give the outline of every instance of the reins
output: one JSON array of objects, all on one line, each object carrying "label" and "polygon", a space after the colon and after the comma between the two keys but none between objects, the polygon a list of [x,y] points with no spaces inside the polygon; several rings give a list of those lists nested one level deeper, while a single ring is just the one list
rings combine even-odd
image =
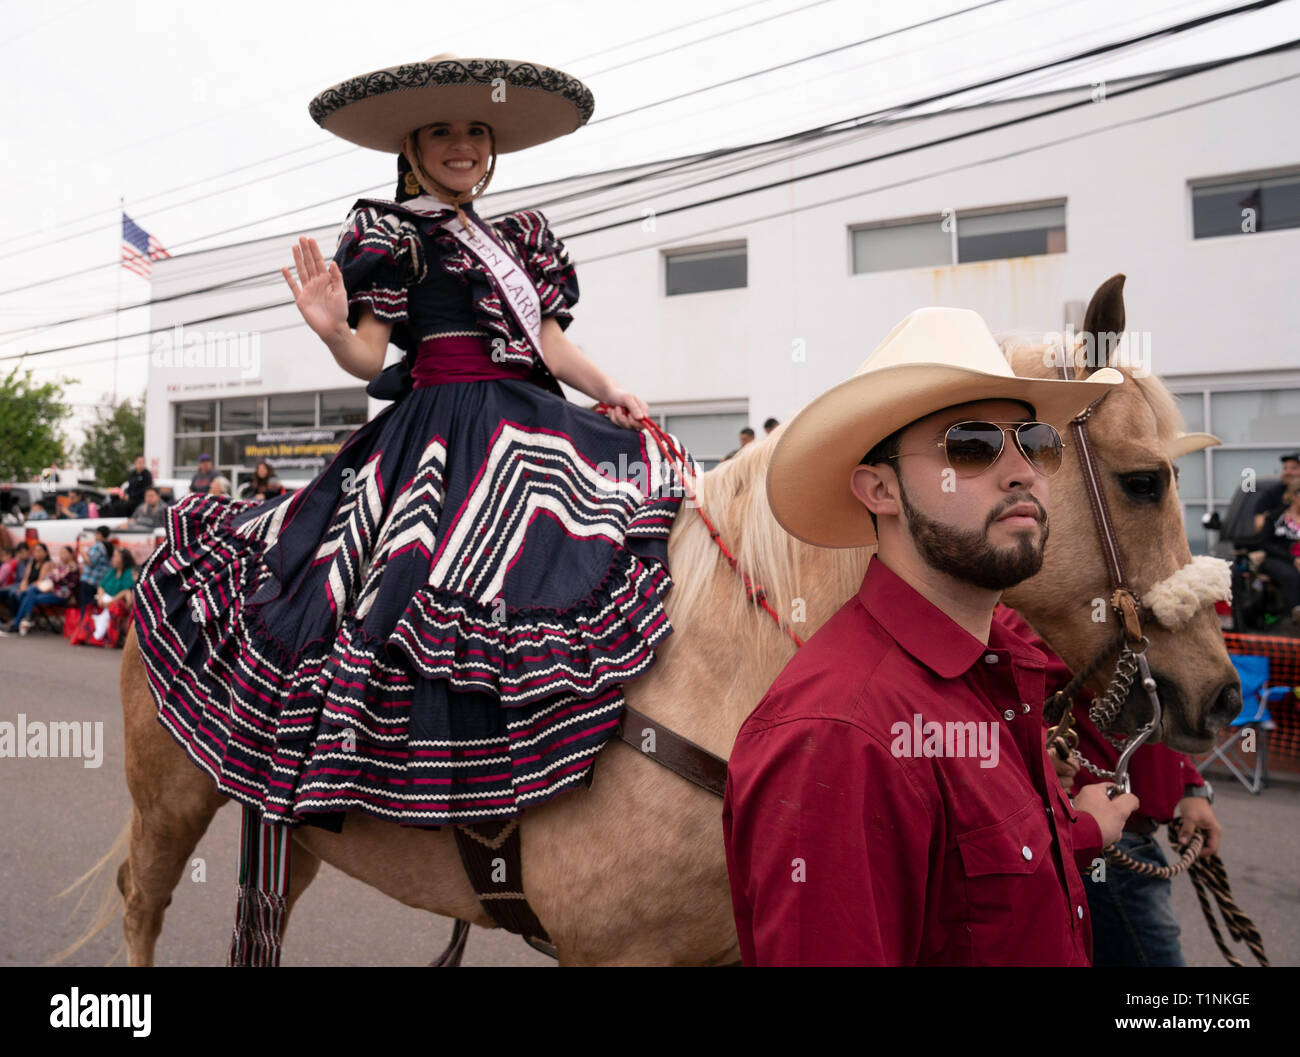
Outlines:
[{"label": "reins", "polygon": [[[802,646],[803,642],[793,630],[784,625],[780,617],[768,602],[765,591],[761,585],[755,584],[746,572],[740,568],[737,560],[721,537],[719,532],[700,503],[690,482],[695,475],[695,469],[691,459],[677,445],[672,437],[649,417],[639,419],[644,431],[650,434],[666,462],[676,465],[680,471],[685,496],[692,504],[708,529],[710,537],[720,550],[732,569],[742,578],[748,599],[758,604],[797,646]],[[597,412],[605,414],[613,408],[601,402],[594,407]]]}]

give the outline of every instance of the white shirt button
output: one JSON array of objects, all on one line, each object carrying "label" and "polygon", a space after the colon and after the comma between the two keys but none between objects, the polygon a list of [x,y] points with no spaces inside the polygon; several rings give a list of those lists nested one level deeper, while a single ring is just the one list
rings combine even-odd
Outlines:
[{"label": "white shirt button", "polygon": [[987,653],[984,658],[985,662],[991,664],[995,664],[999,662],[999,658],[997,654],[991,653]]},{"label": "white shirt button", "polygon": [[1003,714],[1005,720],[1010,721],[1014,720],[1015,716],[1015,712],[1010,709],[1006,709]]},{"label": "white shirt button", "polygon": [[1083,907],[1080,904],[1077,908],[1077,914],[1080,920],[1084,915]]},{"label": "white shirt button", "polygon": [[1023,857],[1027,860],[1032,860],[1033,855],[1031,850],[1027,845],[1022,848],[1022,853]]},{"label": "white shirt button", "polygon": [[1022,703],[1022,710],[1025,714],[1029,714],[1031,711],[1031,705],[1028,703]]}]

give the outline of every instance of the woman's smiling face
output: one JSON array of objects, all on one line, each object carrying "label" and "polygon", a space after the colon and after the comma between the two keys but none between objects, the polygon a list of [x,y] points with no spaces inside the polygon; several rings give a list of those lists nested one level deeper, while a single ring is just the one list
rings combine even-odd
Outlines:
[{"label": "woman's smiling face", "polygon": [[444,186],[458,192],[469,191],[480,181],[487,170],[492,155],[492,138],[490,126],[480,122],[453,121],[433,123],[418,130],[416,137],[417,148],[425,171]]}]

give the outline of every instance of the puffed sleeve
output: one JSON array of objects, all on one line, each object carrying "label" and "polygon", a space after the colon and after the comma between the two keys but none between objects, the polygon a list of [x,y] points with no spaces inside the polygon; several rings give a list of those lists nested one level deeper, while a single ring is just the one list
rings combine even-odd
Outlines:
[{"label": "puffed sleeve", "polygon": [[572,308],[579,296],[576,272],[563,242],[553,234],[544,215],[537,211],[521,211],[509,214],[497,222],[498,227],[518,251],[538,291],[542,316],[555,317],[563,329],[572,322]]},{"label": "puffed sleeve", "polygon": [[377,207],[365,206],[354,209],[343,225],[334,258],[343,276],[349,302],[348,325],[355,328],[359,320],[361,305],[369,306],[377,319],[394,325],[393,343],[406,349],[407,290],[423,279],[426,268],[420,235],[413,224],[393,214],[385,214]]}]

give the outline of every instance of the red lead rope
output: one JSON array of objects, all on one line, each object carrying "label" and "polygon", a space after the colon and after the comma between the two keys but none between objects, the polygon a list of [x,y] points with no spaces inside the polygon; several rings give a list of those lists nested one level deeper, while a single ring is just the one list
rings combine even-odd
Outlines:
[{"label": "red lead rope", "polygon": [[[755,584],[744,570],[740,569],[737,560],[725,543],[696,496],[690,482],[694,475],[694,468],[689,458],[677,445],[672,437],[650,418],[644,417],[639,420],[645,432],[649,433],[666,461],[677,466],[680,470],[687,497],[692,503],[707,527],[711,538],[721,551],[731,567],[743,580],[747,596],[751,602],[755,602],[769,614],[777,625],[798,647],[804,643],[783,621],[767,601],[765,592],[761,585]],[[593,409],[603,415],[614,409],[609,405],[600,403]]]}]

